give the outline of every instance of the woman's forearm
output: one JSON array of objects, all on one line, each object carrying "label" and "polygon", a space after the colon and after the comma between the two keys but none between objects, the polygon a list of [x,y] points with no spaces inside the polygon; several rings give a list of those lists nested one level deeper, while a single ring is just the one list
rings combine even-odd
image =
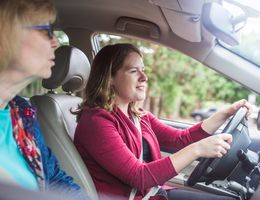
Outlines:
[{"label": "woman's forearm", "polygon": [[199,152],[198,152],[196,147],[196,143],[195,143],[186,147],[171,155],[170,154],[170,159],[177,173],[179,173],[181,171],[199,157]]},{"label": "woman's forearm", "polygon": [[216,113],[208,118],[209,119],[204,120],[201,126],[203,130],[212,135],[213,134],[217,131],[220,126],[224,123],[229,116],[227,116],[224,112],[220,111]]}]

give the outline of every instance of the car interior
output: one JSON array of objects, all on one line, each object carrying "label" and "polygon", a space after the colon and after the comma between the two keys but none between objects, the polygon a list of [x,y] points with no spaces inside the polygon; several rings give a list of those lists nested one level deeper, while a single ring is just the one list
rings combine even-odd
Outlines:
[{"label": "car interior", "polygon": [[[224,1],[219,0],[107,0],[54,0],[58,13],[58,18],[54,25],[55,30],[63,31],[69,39],[69,45],[59,47],[55,53],[55,65],[52,69],[52,76],[42,81],[42,87],[47,89],[47,93],[33,96],[29,99],[37,109],[39,122],[44,136],[49,147],[53,150],[61,165],[87,193],[91,199],[99,199],[90,174],[73,144],[74,132],[77,124],[76,117],[72,112],[76,110],[78,105],[82,100],[80,92],[87,82],[90,69],[90,65],[100,46],[94,35],[103,33],[130,37],[155,43],[183,53],[226,77],[235,81],[259,95],[260,91],[260,66],[256,63],[235,53],[221,44],[222,42],[230,46],[239,44],[236,27],[247,18],[252,17],[249,13],[252,9],[256,13],[253,17],[260,16],[254,9],[232,0],[226,0],[226,2],[233,4],[245,11],[242,17],[233,18],[232,24],[229,24],[231,14],[222,7]],[[235,139],[232,144],[232,150],[221,159],[203,159],[196,161],[188,168],[165,184],[187,189],[236,197],[240,199],[260,199],[260,191],[258,187],[260,180],[260,161],[258,153],[260,142],[260,138],[250,138],[244,110],[239,110],[221,132],[230,132]],[[177,128],[186,128],[192,125],[182,122],[175,122],[163,119],[160,121]],[[168,150],[162,149],[162,154],[167,156]],[[260,122],[258,113],[258,127]],[[223,17],[216,17],[217,14]]]}]

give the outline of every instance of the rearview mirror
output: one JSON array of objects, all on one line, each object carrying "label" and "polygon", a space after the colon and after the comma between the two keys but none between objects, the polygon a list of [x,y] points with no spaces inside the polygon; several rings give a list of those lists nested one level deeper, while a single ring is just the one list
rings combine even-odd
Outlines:
[{"label": "rearview mirror", "polygon": [[203,5],[202,12],[202,23],[205,28],[218,39],[224,42],[229,45],[234,46],[239,44],[239,39],[234,27],[233,18],[231,14],[224,8],[219,4],[217,3],[214,2],[210,3],[206,3]]}]

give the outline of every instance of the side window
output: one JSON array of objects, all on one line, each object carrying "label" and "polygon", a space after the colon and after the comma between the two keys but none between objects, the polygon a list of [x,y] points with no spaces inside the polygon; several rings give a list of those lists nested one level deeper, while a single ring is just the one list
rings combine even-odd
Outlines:
[{"label": "side window", "polygon": [[[40,80],[36,80],[30,84],[19,93],[19,95],[30,98],[31,96],[36,95],[42,94],[46,92],[46,91],[42,86],[42,81]],[[69,45],[69,39],[66,34],[62,31],[54,31],[54,33],[59,42],[60,46],[63,45]]]},{"label": "side window", "polygon": [[65,32],[61,31],[54,31],[54,33],[59,42],[60,46],[69,45],[69,39]]},{"label": "side window", "polygon": [[205,66],[197,61],[177,51],[159,45],[151,42],[138,40],[136,39],[104,34],[97,34],[95,39],[99,44],[102,47],[108,44],[121,43],[127,42],[135,45],[142,51],[145,66],[145,70],[149,80],[148,83],[147,96],[145,101],[143,104],[144,109],[149,110],[158,117],[163,119],[186,122],[194,122],[205,119],[220,109],[235,101],[243,98],[248,100],[254,105],[254,112],[249,120],[253,128],[250,134],[256,134],[260,135],[256,128],[255,122],[260,103],[260,96],[259,96],[235,82],[226,78],[222,75]]}]

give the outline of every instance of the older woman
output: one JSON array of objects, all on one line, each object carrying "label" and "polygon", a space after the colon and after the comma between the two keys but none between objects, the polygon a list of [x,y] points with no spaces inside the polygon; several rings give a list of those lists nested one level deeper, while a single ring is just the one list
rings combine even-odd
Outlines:
[{"label": "older woman", "polygon": [[[51,74],[51,68],[54,64],[54,50],[58,45],[57,39],[54,37],[51,25],[54,21],[56,16],[56,12],[54,6],[50,0],[0,0],[0,25],[1,29],[0,34],[0,169],[10,181],[27,188],[35,190],[58,190],[70,194],[81,196],[80,187],[72,181],[74,180],[60,169],[57,161],[55,157],[45,144],[37,122],[35,109],[24,99],[16,95],[31,82],[39,78],[48,78]],[[0,180],[3,181],[3,176],[0,176]]]},{"label": "older woman", "polygon": [[[218,157],[222,157],[228,150],[233,137],[229,134],[224,134],[214,135],[214,132],[232,115],[242,106],[251,107],[244,99],[236,102],[227,108],[216,113],[205,121],[201,122],[186,130],[180,130],[166,125],[161,122],[152,114],[143,110],[138,109],[136,103],[145,99],[145,89],[148,79],[144,71],[144,66],[141,54],[137,48],[130,44],[116,44],[104,47],[96,56],[92,64],[89,80],[85,89],[85,98],[79,110],[79,122],[76,131],[74,141],[76,146],[79,151],[93,178],[96,187],[101,199],[108,199],[118,197],[121,199],[139,199],[200,200],[230,200],[234,198],[202,193],[194,192],[176,189],[166,190],[165,187],[158,187],[176,175],[193,161],[200,157],[205,157],[209,158]],[[172,149],[179,150],[178,152],[162,159],[160,152],[160,145]]]}]

